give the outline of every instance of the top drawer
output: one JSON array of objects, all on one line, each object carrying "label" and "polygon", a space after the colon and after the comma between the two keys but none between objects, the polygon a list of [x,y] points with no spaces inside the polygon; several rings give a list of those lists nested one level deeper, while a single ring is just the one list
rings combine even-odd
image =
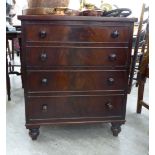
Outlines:
[{"label": "top drawer", "polygon": [[128,26],[110,26],[90,25],[92,26],[86,25],[65,25],[39,24],[25,24],[25,31],[26,41],[31,42],[35,41],[44,42],[57,42],[55,41],[64,42],[128,42],[129,40],[129,31],[130,31]]}]

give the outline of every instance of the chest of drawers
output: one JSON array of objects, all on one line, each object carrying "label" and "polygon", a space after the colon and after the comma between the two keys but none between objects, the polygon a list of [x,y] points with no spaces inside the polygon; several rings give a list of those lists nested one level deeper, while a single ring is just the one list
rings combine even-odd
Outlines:
[{"label": "chest of drawers", "polygon": [[25,102],[26,126],[32,139],[36,139],[39,134],[39,128],[41,125],[58,124],[89,123],[105,122],[112,124],[111,130],[116,137],[121,130],[121,126],[125,121],[125,116],[127,95],[129,79],[132,39],[134,18],[106,18],[100,17],[56,16],[20,16],[18,17],[22,22],[22,51],[21,55],[24,86]]}]

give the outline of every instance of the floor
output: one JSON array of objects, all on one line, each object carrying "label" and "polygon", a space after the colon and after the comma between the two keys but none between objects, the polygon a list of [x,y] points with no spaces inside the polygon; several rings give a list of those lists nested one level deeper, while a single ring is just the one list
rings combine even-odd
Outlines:
[{"label": "floor", "polygon": [[[127,108],[126,123],[122,126],[122,130],[118,137],[113,137],[110,128],[110,124],[103,124],[81,125],[76,125],[54,126],[45,126],[40,128],[40,134],[37,141],[32,141],[28,135],[28,131],[25,127],[24,100],[23,94],[23,90],[21,87],[21,83],[20,76],[11,75],[11,87],[12,85],[11,94],[11,101],[7,103],[7,133],[6,137],[7,143],[7,155],[63,155],[125,155],[147,155],[149,148],[149,111],[144,108],[143,107],[142,114],[136,114],[137,88],[133,88],[131,93],[128,97]],[[145,91],[145,100],[148,101],[148,94],[149,96],[148,87],[148,80]]]}]

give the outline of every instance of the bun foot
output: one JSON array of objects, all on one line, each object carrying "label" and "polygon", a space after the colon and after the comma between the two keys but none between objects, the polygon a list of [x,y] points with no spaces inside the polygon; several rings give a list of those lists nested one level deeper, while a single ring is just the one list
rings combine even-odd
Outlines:
[{"label": "bun foot", "polygon": [[39,135],[39,128],[32,128],[34,129],[29,129],[29,134],[32,139],[32,140],[36,140]]},{"label": "bun foot", "polygon": [[113,134],[113,136],[117,137],[118,135],[121,131],[121,124],[119,123],[112,123],[111,130]]}]

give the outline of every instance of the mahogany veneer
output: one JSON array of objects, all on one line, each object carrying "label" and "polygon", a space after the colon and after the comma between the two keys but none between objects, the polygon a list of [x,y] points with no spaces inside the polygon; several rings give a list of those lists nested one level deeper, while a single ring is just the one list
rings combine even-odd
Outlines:
[{"label": "mahogany veneer", "polygon": [[130,68],[131,51],[133,30],[134,18],[106,18],[102,17],[62,16],[35,16],[21,16],[17,17],[22,21],[22,68],[24,80],[25,105],[26,119],[26,126],[30,131],[29,133],[32,139],[36,139],[39,134],[39,129],[40,125],[59,124],[86,123],[108,122],[112,124],[111,130],[116,137],[121,130],[120,126],[125,122],[125,116],[128,87]]}]

